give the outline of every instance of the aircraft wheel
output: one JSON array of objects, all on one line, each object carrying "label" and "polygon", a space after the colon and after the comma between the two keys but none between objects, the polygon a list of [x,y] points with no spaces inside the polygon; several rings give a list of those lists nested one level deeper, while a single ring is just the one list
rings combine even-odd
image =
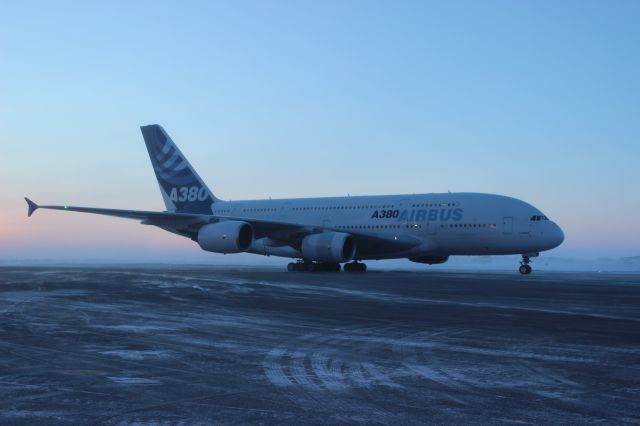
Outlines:
[{"label": "aircraft wheel", "polygon": [[307,265],[303,262],[292,262],[287,265],[287,270],[289,271],[302,272],[307,271]]},{"label": "aircraft wheel", "polygon": [[297,271],[304,272],[305,272],[310,270],[310,266],[306,263],[301,262],[297,264]]},{"label": "aircraft wheel", "polygon": [[350,262],[352,263],[346,263],[344,266],[344,271],[347,272],[366,272],[367,268],[366,264],[362,263],[354,262]]},{"label": "aircraft wheel", "polygon": [[521,265],[519,268],[519,272],[524,275],[529,274],[530,274],[532,270],[530,266],[526,265]]}]

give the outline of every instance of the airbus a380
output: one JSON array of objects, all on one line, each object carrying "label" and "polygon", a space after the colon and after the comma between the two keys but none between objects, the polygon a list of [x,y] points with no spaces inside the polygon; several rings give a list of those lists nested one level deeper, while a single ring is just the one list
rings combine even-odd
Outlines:
[{"label": "airbus a380", "polygon": [[243,201],[224,201],[215,197],[162,127],[158,125],[141,126],[142,133],[167,211],[160,212],[50,205],[39,206],[27,198],[29,217],[38,208],[99,214],[140,220],[142,224],[152,225],[193,240],[205,251],[227,254],[244,252],[298,259],[287,266],[289,271],[339,271],[343,262],[345,272],[365,272],[367,267],[362,260],[372,260],[406,258],[414,262],[429,264],[445,263],[451,255],[522,255],[519,273],[531,274],[530,260],[542,251],[553,249],[563,243],[564,235],[560,227],[532,205],[518,199],[497,195],[477,193],[444,193],[374,196],[361,196]]}]

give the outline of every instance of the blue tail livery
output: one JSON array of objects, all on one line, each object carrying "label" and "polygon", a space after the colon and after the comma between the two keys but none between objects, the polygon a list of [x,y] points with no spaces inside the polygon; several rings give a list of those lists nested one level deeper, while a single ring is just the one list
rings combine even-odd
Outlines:
[{"label": "blue tail livery", "polygon": [[218,201],[187,160],[169,136],[160,125],[155,124],[140,127],[156,175],[167,210],[173,212],[212,214],[212,204]]}]

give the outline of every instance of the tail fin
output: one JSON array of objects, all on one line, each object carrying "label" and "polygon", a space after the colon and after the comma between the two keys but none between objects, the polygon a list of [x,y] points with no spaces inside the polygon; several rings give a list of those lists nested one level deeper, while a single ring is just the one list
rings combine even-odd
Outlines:
[{"label": "tail fin", "polygon": [[211,205],[218,200],[211,192],[168,135],[160,125],[149,125],[140,127],[157,178],[166,207],[168,211],[178,212],[208,214],[212,213]]}]

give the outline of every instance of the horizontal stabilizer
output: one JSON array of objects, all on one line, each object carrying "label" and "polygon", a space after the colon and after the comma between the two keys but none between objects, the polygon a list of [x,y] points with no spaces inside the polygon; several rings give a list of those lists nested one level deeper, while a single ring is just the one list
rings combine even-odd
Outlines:
[{"label": "horizontal stabilizer", "polygon": [[28,205],[28,217],[30,217],[33,213],[33,212],[39,208],[39,206],[31,200],[29,198],[25,197],[25,199]]}]

